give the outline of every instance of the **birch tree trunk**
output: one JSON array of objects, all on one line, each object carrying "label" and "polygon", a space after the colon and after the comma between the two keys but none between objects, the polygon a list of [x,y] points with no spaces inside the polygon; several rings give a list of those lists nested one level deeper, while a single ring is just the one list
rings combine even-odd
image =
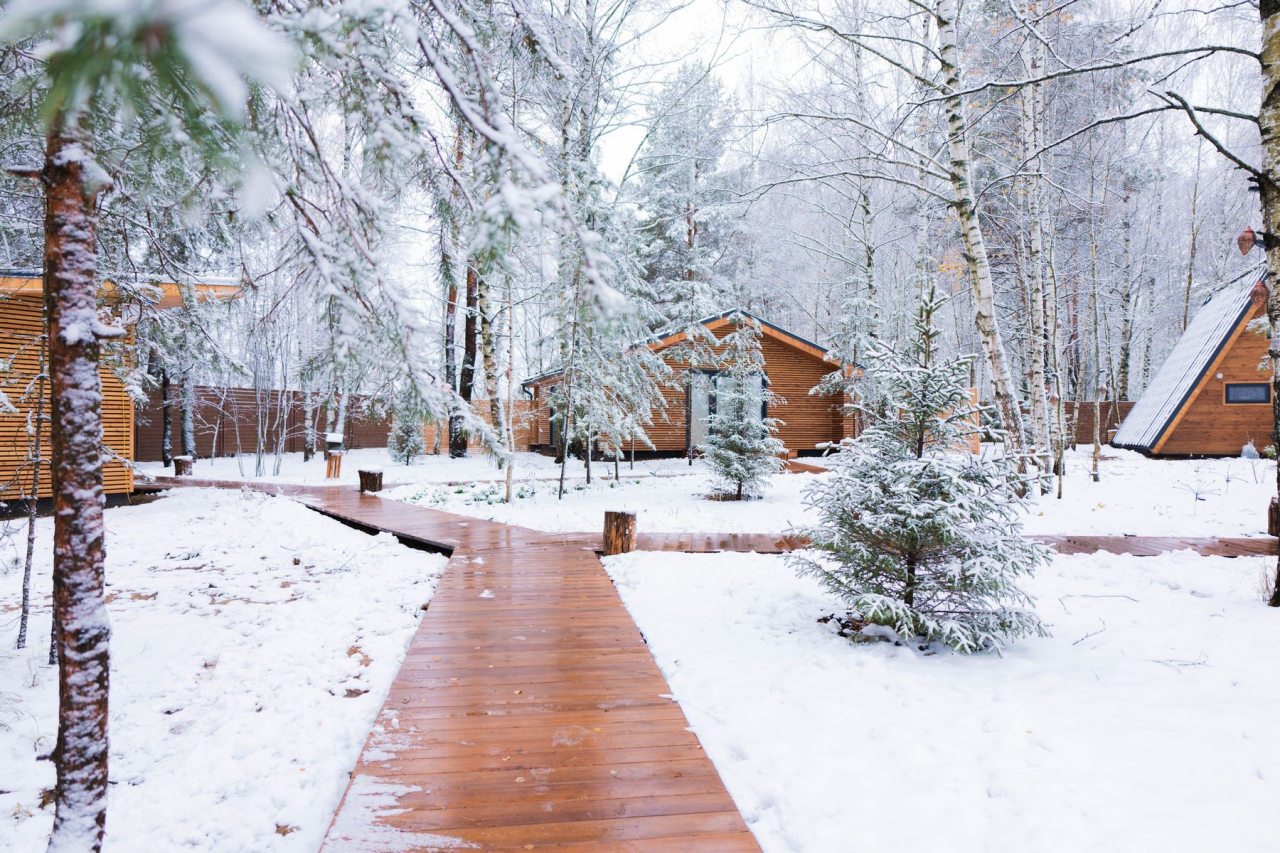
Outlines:
[{"label": "birch tree trunk", "polygon": [[[1260,196],[1265,232],[1273,235],[1280,234],[1280,150],[1280,0],[1261,0],[1259,7],[1263,30],[1260,59],[1263,82],[1259,119],[1262,148],[1262,171],[1264,179],[1259,181]],[[1266,242],[1267,280],[1268,287],[1267,311],[1271,332],[1268,352],[1272,366],[1273,445],[1280,448],[1280,280],[1276,277],[1280,269],[1280,242],[1272,239]],[[1269,603],[1273,607],[1280,607],[1280,562],[1278,560],[1275,585]],[[1277,495],[1280,496],[1280,466],[1277,466]]]},{"label": "birch tree trunk", "polygon": [[48,358],[47,333],[42,331],[39,343],[38,374],[36,378],[36,406],[34,422],[29,441],[29,461],[32,467],[30,490],[27,501],[27,529],[22,586],[19,630],[15,648],[22,649],[26,647],[30,607],[30,589],[36,539],[36,528],[42,467],[46,464],[43,454],[44,426],[48,419],[45,412],[45,398],[48,373]]},{"label": "birch tree trunk", "polygon": [[[472,399],[474,390],[477,352],[477,321],[479,293],[481,286],[480,276],[474,260],[468,263],[466,274],[465,299],[463,329],[463,353],[458,382],[458,393],[465,405],[469,405]],[[455,428],[451,430],[450,456],[456,458],[466,457],[467,453],[468,437],[461,427],[462,419],[460,415],[456,418]]]},{"label": "birch tree trunk", "polygon": [[[480,323],[480,344],[484,377],[485,392],[488,399],[491,421],[501,445],[506,446],[506,427],[499,385],[496,346],[496,337],[489,302],[489,288],[487,280],[481,278],[477,301],[477,307]],[[499,457],[499,466],[504,467],[507,462]]]},{"label": "birch tree trunk", "polygon": [[[1046,388],[1046,305],[1044,291],[1043,239],[1040,203],[1040,159],[1038,153],[1037,130],[1042,117],[1039,110],[1040,84],[1031,84],[1020,91],[1020,134],[1027,171],[1031,174],[1021,179],[1028,225],[1026,260],[1026,286],[1029,320],[1027,357],[1028,361],[1029,400],[1036,465],[1042,477],[1049,471],[1049,410]],[[1028,36],[1023,52],[1028,77],[1034,79],[1039,76],[1041,65],[1036,41]],[[1038,19],[1038,3],[1033,0],[1027,4],[1026,11],[1029,21]],[[1042,494],[1048,489],[1048,480],[1041,479]]]},{"label": "birch tree trunk", "polygon": [[938,32],[948,134],[949,176],[954,198],[952,205],[959,220],[965,259],[974,296],[975,322],[988,364],[996,403],[1007,432],[1010,452],[1021,455],[1025,447],[1023,420],[1008,364],[1006,352],[995,311],[994,282],[978,213],[976,194],[972,184],[970,155],[962,90],[963,85],[957,39],[957,0],[939,0],[935,13]]},{"label": "birch tree trunk", "polygon": [[95,266],[96,190],[88,186],[89,155],[74,118],[56,116],[47,140],[43,177],[46,194],[45,247],[45,304],[48,317],[52,428],[51,466],[54,508],[53,603],[59,666],[59,727],[54,755],[57,776],[55,817],[48,849],[52,851],[100,851],[106,818],[108,771],[108,697],[110,629],[104,599],[105,534],[103,520],[101,386],[98,372],[100,327],[96,297]]}]

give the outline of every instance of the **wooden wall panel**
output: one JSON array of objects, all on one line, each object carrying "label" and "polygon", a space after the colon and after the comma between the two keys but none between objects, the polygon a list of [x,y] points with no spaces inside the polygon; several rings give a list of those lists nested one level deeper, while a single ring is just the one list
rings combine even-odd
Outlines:
[{"label": "wooden wall panel", "polygon": [[[42,304],[39,299],[23,296],[0,299],[0,357],[9,367],[0,374],[0,388],[17,412],[0,411],[0,499],[12,500],[29,494],[31,477],[30,454],[31,437],[27,433],[28,420],[34,416],[36,397],[35,377],[39,374],[39,337],[42,331]],[[102,408],[104,457],[103,476],[104,491],[109,495],[130,493],[134,485],[130,466],[114,458],[134,460],[133,423],[133,404],[123,384],[108,365],[102,365],[99,371],[102,388]],[[41,471],[39,497],[49,497],[52,493],[48,467]],[[42,451],[46,459],[51,451],[47,426],[42,439]],[[46,385],[44,407],[46,415],[49,411],[48,390]]]},{"label": "wooden wall panel", "polygon": [[[1211,367],[1208,375],[1159,449],[1160,455],[1204,455],[1237,456],[1245,443],[1251,441],[1259,450],[1272,443],[1272,410],[1270,404],[1225,404],[1225,384],[1270,382],[1269,371],[1260,368],[1266,355],[1268,342],[1266,336],[1244,329],[1222,355],[1217,365]],[[1254,309],[1251,319],[1265,315],[1265,304]],[[1223,373],[1220,381],[1216,373]]]},{"label": "wooden wall panel", "polygon": [[[302,452],[305,442],[305,411],[302,392],[266,390],[260,393],[251,388],[222,388],[211,386],[196,386],[195,433],[197,456],[203,458],[255,452],[261,411],[269,451],[274,452],[275,444],[283,437],[283,452]],[[347,449],[385,447],[390,427],[389,419],[367,415],[368,399],[361,395],[353,395],[348,402],[348,421],[342,428]],[[163,407],[159,389],[152,389],[145,405],[139,408],[135,424],[137,461],[161,461]],[[180,386],[175,385],[170,388],[173,453],[180,453]],[[323,401],[317,405],[316,416],[320,425],[318,440],[323,444]]]}]

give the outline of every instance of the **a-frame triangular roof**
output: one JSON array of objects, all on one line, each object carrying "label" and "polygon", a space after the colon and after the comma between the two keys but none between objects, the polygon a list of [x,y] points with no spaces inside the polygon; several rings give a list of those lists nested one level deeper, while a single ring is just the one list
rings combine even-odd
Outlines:
[{"label": "a-frame triangular roof", "polygon": [[[820,345],[741,308],[735,308],[701,319],[695,325],[703,325],[713,333],[730,325],[734,316],[739,315],[753,320],[759,324],[762,336],[773,338],[818,360],[830,360],[830,351]],[[687,325],[677,329],[658,333],[648,339],[638,342],[636,346],[646,345],[656,351],[687,341]],[[563,372],[559,367],[525,380],[521,383],[523,387],[535,384],[554,377]]]},{"label": "a-frame triangular roof", "polygon": [[1123,421],[1111,443],[1115,446],[1150,453],[1159,453],[1184,411],[1193,401],[1216,365],[1244,331],[1253,312],[1255,291],[1264,281],[1252,271],[1235,280],[1202,306],[1133,408]]}]

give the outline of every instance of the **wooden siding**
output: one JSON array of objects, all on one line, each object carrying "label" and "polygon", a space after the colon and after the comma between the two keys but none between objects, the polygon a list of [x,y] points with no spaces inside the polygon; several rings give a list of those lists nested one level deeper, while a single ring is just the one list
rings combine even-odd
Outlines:
[{"label": "wooden siding", "polygon": [[[1269,373],[1260,367],[1266,355],[1268,342],[1266,336],[1249,331],[1245,322],[1241,325],[1206,373],[1179,417],[1168,431],[1163,442],[1153,450],[1160,455],[1210,455],[1237,456],[1246,442],[1252,441],[1259,450],[1272,443],[1272,409],[1270,404],[1225,404],[1225,384],[1270,382]],[[1249,320],[1265,316],[1265,303],[1255,304]]]},{"label": "wooden siding", "polygon": [[[35,411],[35,378],[39,371],[39,337],[42,331],[42,302],[38,299],[24,296],[0,299],[0,359],[9,365],[8,370],[0,372],[0,387],[18,412],[0,413],[0,499],[10,500],[26,496],[30,483],[28,419]],[[99,368],[103,396],[101,408],[105,454],[132,461],[134,457],[133,426],[133,404],[123,384],[108,365]],[[130,493],[133,487],[132,469],[114,458],[103,465],[103,488],[108,495]],[[39,497],[49,497],[53,493],[47,468],[41,472]],[[46,458],[51,451],[47,427],[43,439],[43,451]],[[45,412],[49,411],[48,391],[46,385]]]},{"label": "wooden siding", "polygon": [[[516,439],[516,451],[527,451],[536,441],[539,417],[533,401],[525,399],[516,399],[513,416]],[[427,423],[424,427],[424,439],[427,452],[432,452],[438,437],[442,454],[446,453],[448,440],[447,431],[442,425]],[[488,400],[477,400],[472,402],[472,407],[486,423],[492,424],[490,405]],[[467,444],[470,451],[480,451],[484,448],[477,438],[471,436]]]},{"label": "wooden siding", "polygon": [[[196,454],[200,459],[254,452],[258,435],[259,409],[266,428],[266,446],[273,453],[277,442],[282,442],[284,452],[302,452],[305,442],[305,409],[302,392],[267,390],[260,393],[250,388],[196,386],[194,415]],[[368,415],[369,398],[353,394],[348,402],[348,420],[341,428],[347,449],[385,447],[390,426],[389,419]],[[139,408],[135,425],[136,461],[161,461],[163,409],[159,389],[152,389],[145,405]],[[175,384],[170,389],[171,441],[174,455],[181,452],[181,387]],[[322,399],[317,403],[316,414],[319,438],[322,447],[325,419]]]},{"label": "wooden siding", "polygon": [[[830,396],[812,395],[808,392],[837,367],[804,348],[789,343],[787,339],[766,328],[762,337],[762,353],[771,390],[786,401],[769,407],[769,416],[783,421],[777,434],[789,451],[813,451],[819,443],[839,440],[854,428],[855,420],[842,414],[842,401]],[[687,393],[684,385],[688,364],[668,361],[674,370],[674,382],[662,389],[666,405],[665,411],[653,410],[654,424],[647,430],[657,452],[683,453],[687,448]],[[532,431],[534,445],[547,446],[550,442],[549,412],[546,403],[548,389],[558,381],[558,377],[549,377],[533,386],[536,416]],[[721,340],[732,330],[726,323],[714,330]],[[659,347],[658,352],[669,350],[681,341]],[[637,444],[637,450],[647,449]]]}]

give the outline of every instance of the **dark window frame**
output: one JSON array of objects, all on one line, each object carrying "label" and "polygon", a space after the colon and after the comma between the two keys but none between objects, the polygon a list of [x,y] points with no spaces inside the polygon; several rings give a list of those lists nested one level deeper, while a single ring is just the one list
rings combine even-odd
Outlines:
[{"label": "dark window frame", "polygon": [[[1224,405],[1271,405],[1272,401],[1271,392],[1271,384],[1266,382],[1257,383],[1225,383],[1223,394]],[[1241,388],[1254,389],[1262,389],[1264,393],[1264,399],[1232,399],[1232,390]]]}]

